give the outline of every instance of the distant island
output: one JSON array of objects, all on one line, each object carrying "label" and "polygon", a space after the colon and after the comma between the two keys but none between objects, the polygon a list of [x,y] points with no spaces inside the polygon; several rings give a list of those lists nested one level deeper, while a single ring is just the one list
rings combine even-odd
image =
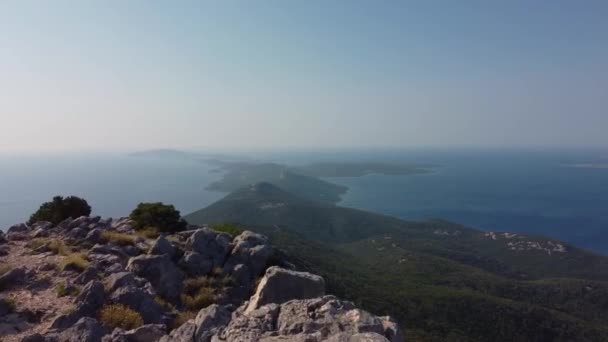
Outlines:
[{"label": "distant island", "polygon": [[586,163],[570,164],[566,165],[569,167],[576,168],[595,169],[608,169],[608,163],[604,162],[601,162],[597,163]]},{"label": "distant island", "polygon": [[344,194],[348,191],[347,187],[330,182],[321,178],[360,177],[372,174],[399,176],[430,173],[435,166],[420,164],[398,164],[374,162],[333,162],[313,163],[302,166],[292,166],[270,162],[263,162],[248,160],[239,160],[235,157],[215,154],[207,154],[165,149],[159,149],[134,153],[130,156],[181,159],[189,159],[217,166],[212,172],[223,172],[223,177],[219,180],[208,185],[207,190],[229,193],[255,183],[266,182],[271,183],[284,190],[306,199],[332,204],[340,202]]},{"label": "distant island", "polygon": [[430,173],[434,166],[430,165],[408,164],[395,164],[371,162],[328,162],[324,163],[315,163],[292,169],[298,172],[307,175],[317,177],[360,177],[372,174],[379,174],[395,176]]}]

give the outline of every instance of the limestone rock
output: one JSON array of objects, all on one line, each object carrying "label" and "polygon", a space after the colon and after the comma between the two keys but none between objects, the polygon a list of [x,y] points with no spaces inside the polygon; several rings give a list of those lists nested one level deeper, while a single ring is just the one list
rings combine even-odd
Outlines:
[{"label": "limestone rock", "polygon": [[194,338],[196,330],[196,325],[194,320],[190,320],[185,323],[176,329],[171,332],[170,335],[162,337],[159,342],[194,342]]},{"label": "limestone rock", "polygon": [[211,337],[230,322],[231,314],[229,310],[224,306],[220,306],[216,304],[213,304],[201,310],[197,315],[194,323],[196,327],[195,336],[194,338],[195,342],[207,342],[211,341]]},{"label": "limestone rock", "polygon": [[257,289],[248,306],[245,312],[250,312],[266,304],[273,303],[280,304],[293,299],[305,299],[323,296],[325,293],[325,283],[322,277],[305,272],[298,272],[281,268],[275,266],[269,268],[260,282]]},{"label": "limestone rock", "polygon": [[212,271],[213,265],[213,261],[204,257],[204,256],[199,253],[195,252],[186,252],[180,261],[179,264],[190,276],[195,277],[208,274]]},{"label": "limestone rock", "polygon": [[76,322],[73,326],[67,329],[60,333],[57,339],[58,342],[100,342],[102,338],[106,333],[106,331],[99,323],[96,319],[88,317],[83,317]]},{"label": "limestone rock", "polygon": [[132,330],[126,331],[119,329],[114,330],[111,335],[107,335],[101,340],[104,342],[155,342],[159,341],[162,337],[166,336],[166,326],[157,324],[148,324]]},{"label": "limestone rock", "polygon": [[141,255],[130,259],[126,269],[143,278],[148,279],[158,294],[167,299],[173,302],[179,302],[184,276],[182,272],[175,266],[168,255]]},{"label": "limestone rock", "polygon": [[26,278],[27,270],[25,267],[17,267],[19,268],[14,268],[0,276],[0,289],[5,289],[19,285],[24,284]]},{"label": "limestone rock", "polygon": [[158,255],[166,254],[173,259],[177,253],[177,248],[169,241],[165,237],[161,235],[155,241],[150,250],[149,254]]},{"label": "limestone rock", "polygon": [[12,226],[7,230],[7,234],[14,233],[25,233],[29,231],[29,227],[24,223],[20,223]]},{"label": "limestone rock", "polygon": [[230,250],[231,239],[229,235],[224,233],[219,233],[207,228],[202,228],[195,231],[187,240],[187,244],[193,252],[199,253],[201,255],[212,262],[213,266],[211,267],[222,267]]}]

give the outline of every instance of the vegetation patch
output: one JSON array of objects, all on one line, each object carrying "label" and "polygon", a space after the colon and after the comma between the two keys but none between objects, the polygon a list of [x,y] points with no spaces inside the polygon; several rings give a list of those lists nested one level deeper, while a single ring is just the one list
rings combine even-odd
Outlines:
[{"label": "vegetation patch", "polygon": [[12,266],[5,264],[1,265],[0,266],[0,275],[2,275],[12,270]]},{"label": "vegetation patch", "polygon": [[61,240],[57,239],[54,239],[49,242],[47,246],[49,250],[56,254],[66,256],[67,256],[73,253],[72,252],[70,248]]},{"label": "vegetation patch", "polygon": [[84,271],[89,265],[89,263],[84,254],[80,253],[72,253],[64,258],[62,262],[60,267],[62,271],[65,270],[74,270],[80,272]]},{"label": "vegetation patch", "polygon": [[163,298],[159,296],[156,296],[154,299],[156,303],[160,305],[164,309],[167,311],[174,311],[175,309],[175,307],[169,302]]},{"label": "vegetation patch", "polygon": [[125,330],[129,330],[141,327],[144,323],[141,315],[137,312],[126,306],[118,304],[107,305],[102,308],[99,313],[99,321],[107,328],[111,331],[116,328],[120,328]]},{"label": "vegetation patch", "polygon": [[227,223],[220,223],[218,224],[213,224],[209,227],[214,230],[219,232],[223,232],[228,234],[233,238],[243,232],[243,230],[236,225],[235,224]]},{"label": "vegetation patch", "polygon": [[179,211],[172,205],[166,205],[160,202],[154,203],[140,203],[135,210],[133,210],[129,217],[134,221],[136,231],[150,227],[156,227],[161,232],[166,232],[170,233],[174,232],[183,231],[186,227],[186,221],[182,219]]},{"label": "vegetation patch", "polygon": [[187,279],[184,283],[184,291],[181,297],[183,303],[187,310],[199,310],[217,302],[218,301],[218,297],[224,294],[228,286],[232,285],[232,280],[230,277],[220,276],[202,276],[200,277]]},{"label": "vegetation patch", "polygon": [[114,243],[123,246],[130,245],[134,245],[136,237],[132,235],[128,234],[111,231],[106,231],[102,232],[102,239],[108,242]]},{"label": "vegetation patch", "polygon": [[157,239],[160,234],[160,232],[158,228],[154,227],[147,227],[136,231],[137,234],[143,237],[151,239]]},{"label": "vegetation patch", "polygon": [[77,287],[73,285],[68,285],[65,283],[59,283],[55,288],[56,294],[57,292],[58,297],[71,296],[73,297],[78,296],[79,292],[80,294],[80,289]]},{"label": "vegetation patch", "polygon": [[60,196],[55,196],[52,201],[43,203],[37,211],[33,214],[31,216],[27,224],[31,225],[40,221],[47,221],[58,224],[68,218],[77,218],[81,216],[89,216],[91,212],[91,208],[85,200],[75,196],[64,197]]},{"label": "vegetation patch", "polygon": [[173,321],[170,328],[173,330],[181,326],[185,323],[196,318],[198,312],[194,311],[182,311],[184,312],[179,312]]},{"label": "vegetation patch", "polygon": [[47,244],[48,240],[43,238],[34,238],[26,243],[25,247],[29,248],[33,250],[37,249]]}]

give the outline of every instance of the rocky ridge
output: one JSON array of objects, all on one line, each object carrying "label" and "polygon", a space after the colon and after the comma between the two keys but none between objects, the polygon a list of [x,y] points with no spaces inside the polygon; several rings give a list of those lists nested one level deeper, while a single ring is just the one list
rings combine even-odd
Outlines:
[{"label": "rocky ridge", "polygon": [[[325,293],[325,283],[322,277],[298,271],[274,250],[265,236],[245,231],[234,237],[205,227],[190,227],[187,231],[150,238],[134,230],[129,218],[105,219],[98,217],[81,217],[66,220],[56,225],[48,222],[39,222],[31,226],[21,224],[10,227],[5,234],[0,232],[0,341],[42,341],[46,342],[85,341],[123,342],[132,341],[177,341],[190,342],[213,341],[404,341],[401,331],[391,318],[374,316],[350,303]],[[138,314],[138,326],[113,325],[102,312],[112,307],[126,308]]]}]

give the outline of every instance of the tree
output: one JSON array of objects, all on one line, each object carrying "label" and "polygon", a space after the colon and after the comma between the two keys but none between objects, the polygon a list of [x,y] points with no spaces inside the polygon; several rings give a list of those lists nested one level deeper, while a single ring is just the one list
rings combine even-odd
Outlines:
[{"label": "tree", "polygon": [[172,205],[166,205],[160,202],[154,203],[140,203],[135,210],[133,210],[129,217],[135,222],[135,229],[142,229],[150,227],[155,227],[161,232],[175,232],[184,230],[186,227],[186,222],[182,219],[179,211]]},{"label": "tree", "polygon": [[48,221],[57,224],[68,218],[76,218],[82,216],[89,216],[91,212],[91,208],[85,199],[74,196],[69,196],[65,198],[61,196],[54,196],[52,201],[43,203],[37,211],[33,214],[31,216],[28,222],[31,225],[40,221]]}]

